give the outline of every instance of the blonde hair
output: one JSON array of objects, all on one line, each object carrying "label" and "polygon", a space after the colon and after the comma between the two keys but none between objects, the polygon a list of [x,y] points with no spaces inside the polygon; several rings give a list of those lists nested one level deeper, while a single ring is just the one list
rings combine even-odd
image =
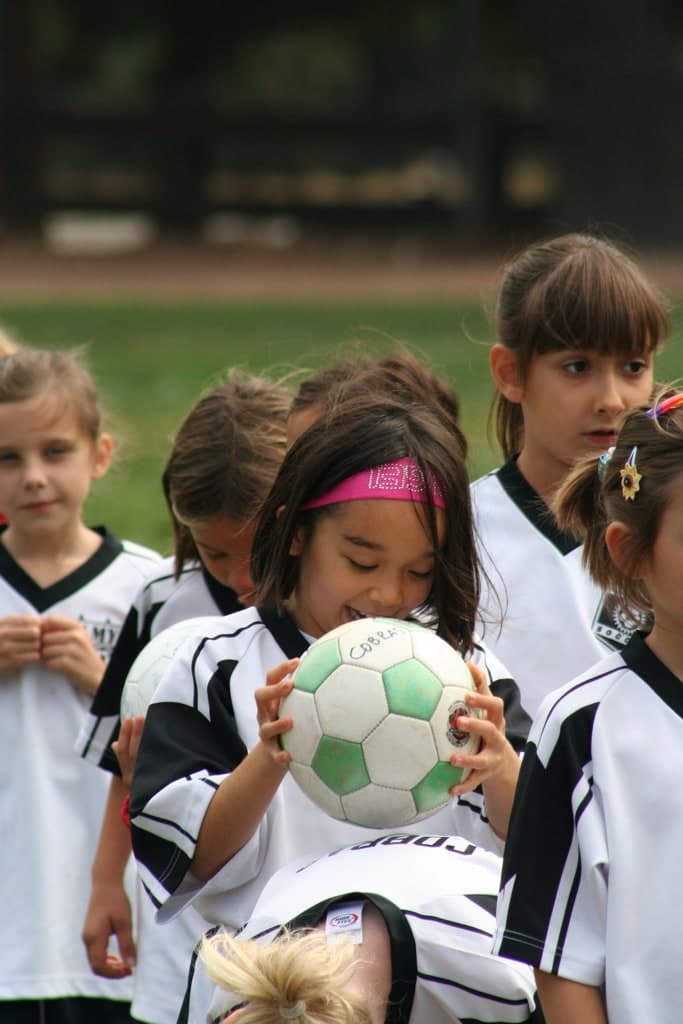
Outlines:
[{"label": "blonde hair", "polygon": [[371,1017],[365,999],[346,988],[353,972],[354,948],[350,941],[341,940],[328,945],[324,931],[314,930],[306,932],[285,932],[269,944],[263,945],[251,940],[240,941],[222,932],[203,940],[200,952],[211,980],[235,995],[237,1003],[246,1003],[239,1017],[239,1024],[281,1024],[289,1018],[299,1024],[371,1024]]},{"label": "blonde hair", "polygon": [[0,404],[25,402],[45,393],[61,402],[63,408],[73,412],[84,433],[95,443],[102,431],[104,413],[95,381],[85,364],[82,351],[46,350],[28,347],[20,347],[0,362]]},{"label": "blonde hair", "polygon": [[15,353],[19,347],[17,343],[8,331],[4,328],[0,327],[0,358],[5,358]]}]

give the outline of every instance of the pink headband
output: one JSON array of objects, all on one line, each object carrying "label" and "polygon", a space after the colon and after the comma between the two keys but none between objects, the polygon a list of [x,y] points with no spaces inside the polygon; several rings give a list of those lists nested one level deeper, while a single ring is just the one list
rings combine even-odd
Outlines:
[{"label": "pink headband", "polygon": [[[406,501],[425,503],[429,501],[424,475],[418,463],[411,456],[364,470],[344,480],[322,495],[304,504],[302,510],[312,509],[340,502],[375,499]],[[441,486],[435,476],[430,473],[429,489],[432,504],[436,507],[445,509],[446,505]]]}]

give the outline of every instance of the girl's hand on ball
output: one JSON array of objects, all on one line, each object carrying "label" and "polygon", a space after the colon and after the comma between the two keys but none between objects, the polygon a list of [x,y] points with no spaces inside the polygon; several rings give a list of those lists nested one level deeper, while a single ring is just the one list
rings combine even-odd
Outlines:
[{"label": "girl's hand on ball", "polygon": [[471,769],[467,779],[450,790],[451,795],[458,796],[473,790],[501,771],[506,760],[508,743],[505,731],[504,704],[502,700],[491,693],[483,671],[475,664],[468,662],[468,667],[475,683],[476,690],[466,695],[465,699],[468,706],[477,711],[482,717],[462,715],[457,718],[457,729],[480,737],[480,748],[476,754],[455,754],[451,759],[452,765]]},{"label": "girl's hand on ball", "polygon": [[255,694],[260,740],[272,758],[280,764],[287,764],[291,759],[291,755],[280,747],[279,736],[291,729],[293,724],[291,716],[279,717],[280,702],[291,692],[293,685],[291,675],[299,664],[299,659],[295,658],[282,663],[269,671],[266,677],[266,685],[256,689]]}]

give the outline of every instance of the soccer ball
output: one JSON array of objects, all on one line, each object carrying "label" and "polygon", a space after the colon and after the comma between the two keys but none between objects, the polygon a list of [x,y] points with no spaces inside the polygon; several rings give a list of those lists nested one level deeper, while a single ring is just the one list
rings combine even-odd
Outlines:
[{"label": "soccer ball", "polygon": [[342,625],[316,640],[303,656],[293,677],[294,688],[281,703],[280,714],[293,717],[293,728],[281,736],[281,746],[291,754],[290,772],[303,791],[322,809],[335,818],[365,826],[381,828],[411,825],[449,802],[449,788],[465,780],[470,771],[452,766],[448,761],[455,752],[476,753],[480,738],[454,728],[457,715],[482,714],[465,703],[465,693],[474,689],[473,679],[462,657],[432,631],[414,623],[391,619],[367,618]]},{"label": "soccer ball", "polygon": [[130,717],[144,716],[160,681],[179,648],[188,637],[195,635],[209,635],[217,631],[222,620],[221,616],[201,616],[182,620],[163,630],[153,637],[137,656],[128,673],[121,696],[120,707],[121,720]]}]

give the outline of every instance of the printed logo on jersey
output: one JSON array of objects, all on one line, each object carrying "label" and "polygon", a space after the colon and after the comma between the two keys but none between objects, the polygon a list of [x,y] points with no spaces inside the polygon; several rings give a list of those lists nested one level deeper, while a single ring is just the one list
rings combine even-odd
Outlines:
[{"label": "printed logo on jersey", "polygon": [[614,650],[620,650],[624,648],[637,630],[648,632],[652,627],[653,622],[651,614],[625,609],[620,605],[612,593],[606,593],[598,607],[592,625],[592,631],[598,638]]},{"label": "printed logo on jersey", "polygon": [[109,660],[111,654],[118,638],[120,627],[114,624],[108,619],[101,621],[95,621],[89,620],[82,616],[79,616],[79,621],[83,623],[97,651],[104,660]]},{"label": "printed logo on jersey", "polygon": [[359,915],[354,912],[335,914],[330,918],[330,925],[337,929],[343,929],[355,926],[359,920]]},{"label": "printed logo on jersey", "polygon": [[446,736],[449,742],[455,747],[461,747],[468,743],[470,738],[470,734],[457,728],[456,723],[458,716],[469,716],[471,713],[467,704],[463,701],[457,701],[449,706]]}]

